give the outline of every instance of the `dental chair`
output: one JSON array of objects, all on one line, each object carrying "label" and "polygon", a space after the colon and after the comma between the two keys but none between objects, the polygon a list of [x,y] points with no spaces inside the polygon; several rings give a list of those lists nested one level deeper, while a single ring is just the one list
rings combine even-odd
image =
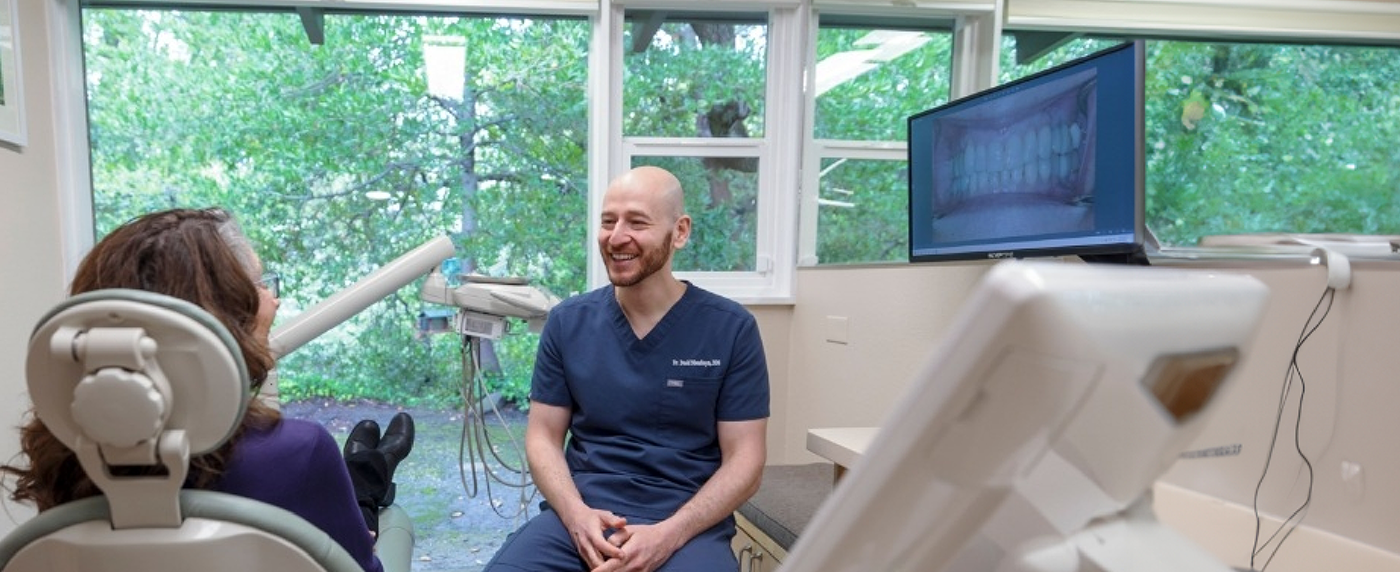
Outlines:
[{"label": "dental chair", "polygon": [[[361,572],[355,560],[327,534],[288,510],[255,500],[219,492],[183,489],[190,458],[218,448],[240,423],[250,397],[249,377],[238,346],[224,327],[203,309],[182,300],[145,291],[112,289],[81,294],[64,301],[41,319],[30,340],[26,376],[36,415],[63,444],[76,452],[81,465],[103,494],[47,509],[0,540],[0,571],[160,571],[197,570],[204,572],[275,570],[281,572]],[[412,526],[403,510],[393,505],[382,513],[376,551],[388,572],[408,571],[413,542]],[[125,465],[163,465],[164,476],[115,476],[110,468]]]}]

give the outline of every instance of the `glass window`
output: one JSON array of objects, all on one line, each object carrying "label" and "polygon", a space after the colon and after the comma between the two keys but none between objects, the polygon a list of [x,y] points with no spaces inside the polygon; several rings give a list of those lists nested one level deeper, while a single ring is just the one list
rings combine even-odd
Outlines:
[{"label": "glass window", "polygon": [[[327,16],[324,45],[310,44],[298,16],[285,13],[87,9],[84,13],[97,236],[137,214],[171,206],[223,206],[239,216],[268,266],[284,272],[281,317],[293,316],[435,236],[452,235],[462,257],[448,265],[455,271],[527,276],[561,294],[582,290],[586,235],[586,67],[578,55],[587,49],[589,28],[583,20],[439,17],[362,14]],[[283,391],[324,391],[326,384],[359,388],[375,397],[440,398],[453,395],[454,387],[425,381],[455,378],[455,359],[429,359],[431,344],[409,344],[420,307],[414,290],[408,288],[284,359],[279,369]],[[533,355],[528,342],[505,362],[506,375],[527,381]]]},{"label": "glass window", "polygon": [[[1400,49],[1390,47],[1149,41],[1145,93],[1147,226],[1164,245],[1194,245],[1206,236],[1254,233],[1330,233],[1393,234],[1400,225],[1400,170],[1396,166],[1394,142],[1400,139],[1400,90],[1393,78],[1400,77]],[[1113,45],[1117,40],[1079,38],[1030,66],[1010,66],[1004,50],[1004,81]]]},{"label": "glass window", "polygon": [[750,272],[756,270],[756,253],[758,184],[757,165],[749,169],[732,169],[722,167],[728,163],[757,161],[751,157],[655,157],[637,156],[632,159],[632,167],[648,165],[662,167],[675,174],[686,191],[686,210],[692,219],[692,236],[687,245],[673,255],[673,269],[677,271],[733,271]]},{"label": "glass window", "polygon": [[623,85],[624,107],[623,130],[624,136],[669,137],[763,137],[768,43],[767,14],[692,14],[669,11],[627,11],[623,35],[625,77]]},{"label": "glass window", "polygon": [[814,137],[820,139],[903,142],[906,138],[906,121],[909,116],[947,101],[951,79],[952,46],[950,33],[940,32],[852,27],[822,26],[818,32],[814,89],[816,101]]},{"label": "glass window", "polygon": [[[624,68],[614,96],[622,106],[622,165],[657,165],[678,175],[687,194],[687,208],[695,223],[692,243],[675,255],[674,268],[686,278],[729,297],[753,303],[790,298],[790,254],[782,254],[793,238],[779,229],[790,228],[791,204],[783,204],[782,194],[796,187],[795,169],[779,170],[773,158],[797,155],[774,150],[795,142],[801,131],[790,128],[772,130],[775,121],[795,127],[801,116],[793,106],[773,108],[766,103],[799,97],[798,82],[800,71],[794,64],[773,60],[771,45],[798,45],[795,10],[779,9],[754,13],[627,9],[614,12],[620,32],[612,44]],[[593,266],[596,281],[603,279],[601,265]],[[787,77],[792,81],[770,83],[771,77]]]},{"label": "glass window", "polygon": [[[429,240],[450,234],[459,256],[443,265],[446,272],[526,277],[562,296],[585,289],[587,233],[587,54],[591,29],[584,19],[511,18],[352,13],[325,16],[324,43],[312,45],[298,15],[289,12],[86,9],[82,13],[92,163],[93,207],[98,238],[137,214],[170,207],[223,206],[238,216],[268,268],[281,273],[279,321],[297,315]],[[277,371],[283,400],[314,396],[340,400],[367,399],[410,406],[464,407],[463,372],[461,336],[421,332],[443,308],[421,302],[414,283],[280,360]],[[537,338],[518,322],[504,339],[482,345],[472,367],[492,392],[517,403],[525,401]],[[416,553],[437,557],[422,569],[456,569],[489,555],[515,524],[510,519],[486,520],[460,535],[420,537]],[[446,459],[414,466],[442,485],[399,495],[423,510],[409,509],[420,525],[466,503],[510,502],[506,499],[463,499],[456,467]],[[416,450],[457,452],[461,433],[447,425],[424,423]]]},{"label": "glass window", "polygon": [[1024,46],[1029,42],[1022,42],[1013,34],[1003,35],[999,65],[999,83],[1005,83],[1096,52],[1103,49],[1122,43],[1121,39],[1082,37],[1069,34],[1059,35],[1063,39],[1050,49],[1036,50],[1033,43],[1030,48]]},{"label": "glass window", "polygon": [[1147,224],[1164,244],[1193,244],[1208,235],[1273,232],[1394,234],[1400,226],[1400,166],[1395,151],[1400,135],[1400,49],[1389,47],[1151,42],[1149,51],[1147,93]]},{"label": "glass window", "polygon": [[884,160],[840,159],[823,159],[818,202],[819,215],[818,224],[823,231],[819,237],[818,251],[823,260],[840,261],[905,261],[908,256],[907,208],[908,202],[907,169],[904,161]]},{"label": "glass window", "polygon": [[947,101],[951,84],[952,34],[944,30],[917,30],[824,22],[818,30],[815,49],[813,135],[819,165],[804,186],[817,190],[804,211],[803,224],[816,227],[811,240],[802,244],[804,264],[865,263],[907,260],[907,174],[905,170],[907,117]]}]

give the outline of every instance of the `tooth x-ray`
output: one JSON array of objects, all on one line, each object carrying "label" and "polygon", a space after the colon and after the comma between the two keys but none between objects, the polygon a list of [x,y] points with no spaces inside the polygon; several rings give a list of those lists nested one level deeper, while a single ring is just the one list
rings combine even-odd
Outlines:
[{"label": "tooth x-ray", "polygon": [[939,241],[974,240],[987,237],[1091,230],[1094,222],[1094,179],[1097,71],[1090,69],[1052,82],[1029,87],[1019,93],[935,121],[933,198],[934,236]]}]

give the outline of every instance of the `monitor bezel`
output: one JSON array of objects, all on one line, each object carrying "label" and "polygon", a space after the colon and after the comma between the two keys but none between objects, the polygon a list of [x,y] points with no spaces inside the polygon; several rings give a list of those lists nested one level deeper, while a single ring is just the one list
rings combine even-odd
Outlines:
[{"label": "monitor bezel", "polygon": [[[1139,39],[1125,42],[982,91],[956,99],[909,116],[906,125],[906,164],[910,168],[907,180],[907,217],[908,259],[910,263],[1078,256],[1089,262],[1109,262],[1135,264],[1147,264],[1144,247],[1146,236],[1145,213],[1145,71],[1146,41]],[[923,251],[929,244],[916,244],[916,216],[926,213],[915,213],[915,166],[923,163],[916,162],[913,140],[917,122],[933,115],[941,115],[953,110],[1000,98],[1006,92],[1053,75],[1071,75],[1075,69],[1086,68],[1114,54],[1126,50],[1133,51],[1133,173],[1132,180],[1133,221],[1131,234],[1123,239],[1105,243],[1093,242],[1092,234],[1058,238],[1056,244],[1036,245],[1050,238],[1027,235],[958,250],[931,252]]]}]

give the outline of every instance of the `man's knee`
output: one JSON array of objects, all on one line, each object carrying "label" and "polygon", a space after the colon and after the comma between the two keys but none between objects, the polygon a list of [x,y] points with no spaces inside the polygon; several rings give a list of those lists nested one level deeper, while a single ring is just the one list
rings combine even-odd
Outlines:
[{"label": "man's knee", "polygon": [[546,511],[531,519],[508,536],[493,558],[482,572],[513,572],[517,571],[538,572],[554,571],[569,572],[576,570],[586,570],[558,516],[551,511]]}]

